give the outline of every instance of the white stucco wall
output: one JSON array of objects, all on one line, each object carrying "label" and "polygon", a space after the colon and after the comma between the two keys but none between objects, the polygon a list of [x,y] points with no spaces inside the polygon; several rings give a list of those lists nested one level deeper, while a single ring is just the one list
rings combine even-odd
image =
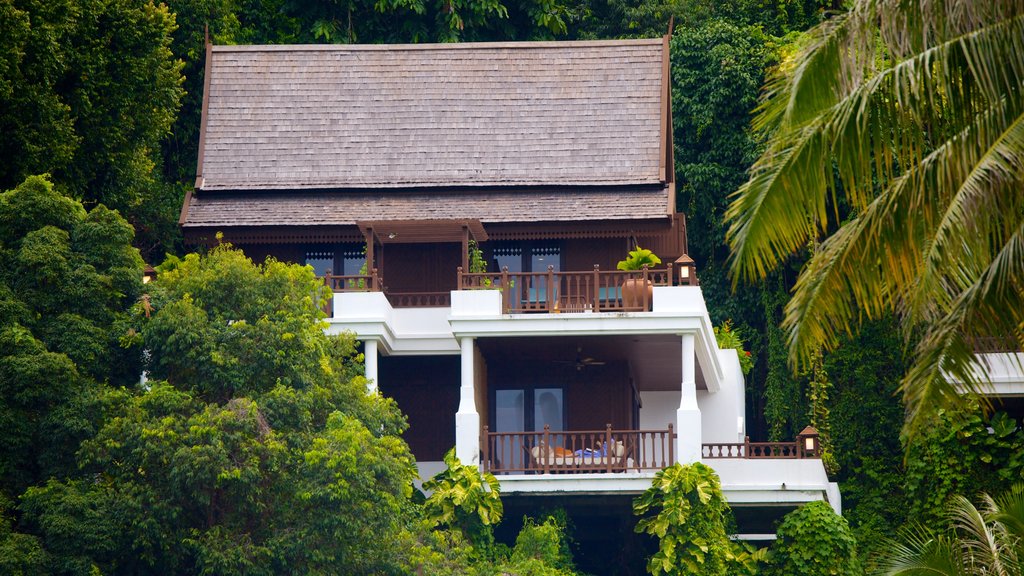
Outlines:
[{"label": "white stucco wall", "polygon": [[745,383],[739,363],[737,351],[729,349],[717,351],[725,374],[720,391],[713,393],[697,390],[698,402],[702,415],[702,425],[703,443],[723,443],[742,442],[745,435],[745,402],[744,389]]}]

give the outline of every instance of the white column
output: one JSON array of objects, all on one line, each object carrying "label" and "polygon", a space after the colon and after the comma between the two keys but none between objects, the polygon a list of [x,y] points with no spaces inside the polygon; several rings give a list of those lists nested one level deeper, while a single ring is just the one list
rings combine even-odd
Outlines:
[{"label": "white column", "polygon": [[472,337],[464,337],[460,339],[461,355],[461,380],[459,409],[456,414],[456,454],[463,465],[479,465],[481,423],[475,400],[474,341]]},{"label": "white column", "polygon": [[376,393],[378,388],[378,344],[376,340],[365,340],[364,345],[365,369],[365,376],[367,380],[367,391],[371,394]]},{"label": "white column", "polygon": [[685,464],[700,461],[702,454],[701,414],[697,404],[695,374],[695,334],[682,334],[682,352],[681,356],[682,366],[681,399],[677,412],[676,429],[677,438],[675,451],[677,461]]}]

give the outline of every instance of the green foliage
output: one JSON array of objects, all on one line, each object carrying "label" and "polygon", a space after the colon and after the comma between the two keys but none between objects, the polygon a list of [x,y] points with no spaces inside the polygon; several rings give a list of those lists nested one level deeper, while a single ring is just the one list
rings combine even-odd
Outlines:
[{"label": "green foliage", "polygon": [[979,507],[960,495],[956,497],[949,504],[941,527],[916,524],[903,531],[899,539],[887,541],[883,553],[876,558],[878,565],[877,574],[887,576],[908,576],[938,574],[948,574],[960,576],[1021,576],[1024,572],[1019,561],[1021,543],[1024,538],[1024,485],[1017,483],[999,497],[981,494]]},{"label": "green foliage", "polygon": [[140,372],[137,349],[123,349],[117,338],[127,331],[127,312],[137,299],[141,289],[142,260],[132,245],[132,229],[117,213],[99,205],[87,213],[80,203],[58,193],[47,178],[33,175],[11,191],[0,193],[0,426],[4,440],[0,442],[0,493],[14,498],[29,485],[54,475],[61,477],[74,471],[73,455],[80,441],[95,433],[116,394],[104,382],[119,386],[134,385]]},{"label": "green foliage", "polygon": [[832,430],[832,439],[839,471],[835,478],[839,483],[844,503],[844,515],[855,532],[863,560],[896,533],[896,529],[906,520],[907,504],[904,491],[903,449],[899,437],[905,412],[896,393],[903,368],[903,342],[892,318],[865,325],[857,336],[845,338],[839,347],[825,356],[825,366],[834,384],[828,400]]},{"label": "green foliage", "polygon": [[524,518],[523,527],[518,535],[508,563],[507,571],[521,576],[568,576],[575,574],[573,561],[567,542],[565,525],[555,516],[549,516],[540,524],[530,518]]},{"label": "green foliage", "polygon": [[772,290],[765,290],[762,294],[762,304],[767,323],[766,331],[767,339],[767,373],[764,386],[765,402],[764,412],[769,428],[769,438],[774,441],[783,441],[791,439],[802,429],[806,412],[805,395],[800,380],[794,376],[787,362],[785,335],[779,325],[781,307],[788,296],[779,286]]},{"label": "green foliage", "polygon": [[433,492],[424,504],[424,514],[433,526],[443,525],[459,530],[465,539],[482,552],[488,552],[493,543],[493,526],[500,522],[503,512],[499,483],[491,473],[481,473],[476,466],[463,465],[455,455],[455,449],[451,448],[443,459],[448,468],[423,484],[424,489]]},{"label": "green foliage", "polygon": [[152,373],[170,376],[170,380],[151,380],[147,391],[127,399],[94,437],[85,441],[76,455],[81,476],[30,488],[22,498],[23,522],[28,532],[38,536],[47,554],[47,569],[57,573],[105,573],[254,574],[399,573],[401,560],[374,542],[405,542],[414,517],[409,496],[415,471],[409,449],[398,436],[405,423],[392,402],[366,393],[365,380],[354,365],[355,347],[351,337],[329,337],[321,330],[315,279],[306,267],[270,261],[259,267],[231,248],[223,245],[208,254],[169,262],[151,288],[154,311],[147,320],[138,306],[135,322],[151,353]]},{"label": "green foliage", "polygon": [[831,475],[837,472],[838,465],[831,436],[830,410],[828,406],[829,395],[833,387],[827,371],[824,366],[823,352],[819,351],[812,360],[809,372],[802,375],[808,380],[807,390],[810,407],[809,413],[810,425],[816,429],[819,435],[819,454],[826,471]]},{"label": "green foliage", "polygon": [[637,522],[636,531],[654,536],[659,539],[659,550],[648,561],[647,570],[654,576],[659,574],[728,575],[734,556],[726,531],[726,524],[731,515],[727,504],[722,496],[718,478],[714,471],[701,463],[682,465],[677,463],[656,473],[651,487],[635,500],[633,506],[634,513],[643,517]]},{"label": "green foliage", "polygon": [[912,438],[906,447],[906,465],[905,482],[909,517],[930,526],[940,519],[950,500],[955,494],[972,494],[979,491],[1000,492],[1024,478],[1024,432],[1014,420],[1000,411],[987,417],[975,401],[967,410],[960,412],[939,410],[925,432],[918,437]]},{"label": "green foliage", "polygon": [[641,248],[637,245],[635,250],[629,252],[627,258],[617,263],[617,270],[630,271],[640,270],[645,266],[652,268],[661,263],[661,259],[650,250]]},{"label": "green foliage", "polygon": [[756,26],[773,35],[780,35],[809,28],[821,20],[823,9],[830,5],[822,0],[783,0],[768,2],[761,0],[727,0],[719,2],[709,2],[702,0],[649,0],[639,1],[619,0],[591,1],[582,4],[578,36],[585,38],[634,37],[658,37],[667,33],[670,18],[674,19],[676,30],[694,29],[714,20],[726,21],[739,26]]},{"label": "green foliage", "polygon": [[738,331],[733,329],[731,320],[727,320],[721,325],[714,328],[714,332],[716,337],[718,347],[722,349],[734,349],[737,351],[741,370],[745,376],[749,374],[753,367],[755,361],[750,352],[745,349],[744,343]]},{"label": "green foliage", "polygon": [[[160,161],[158,150],[176,115],[181,95],[181,64],[169,50],[175,19],[166,6],[147,0],[5,0],[0,3],[0,139],[0,188],[12,187],[29,175],[47,172],[73,197],[89,205],[104,203],[138,224],[141,245],[169,244],[171,238],[157,234],[173,234],[174,203],[180,208],[180,193],[163,185],[155,169]],[[152,214],[152,205],[163,206],[166,213]]]},{"label": "green foliage", "polygon": [[792,575],[809,576],[857,576],[863,574],[857,555],[857,543],[845,519],[835,513],[829,505],[822,501],[815,501],[804,505],[786,515],[777,530],[777,539],[771,547],[770,560],[766,575],[788,576]]},{"label": "green foliage", "polygon": [[473,273],[483,273],[487,272],[487,264],[483,257],[483,252],[478,246],[475,240],[470,240],[468,248],[469,252],[469,267],[468,272]]}]

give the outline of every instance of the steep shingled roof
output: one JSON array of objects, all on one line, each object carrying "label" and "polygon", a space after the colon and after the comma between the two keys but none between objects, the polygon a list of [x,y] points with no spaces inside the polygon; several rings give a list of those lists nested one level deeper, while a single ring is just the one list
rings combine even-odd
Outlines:
[{"label": "steep shingled roof", "polygon": [[197,191],[298,190],[515,186],[605,186],[657,184],[665,181],[666,117],[663,40],[427,45],[319,46],[214,46],[208,63],[209,85]]}]

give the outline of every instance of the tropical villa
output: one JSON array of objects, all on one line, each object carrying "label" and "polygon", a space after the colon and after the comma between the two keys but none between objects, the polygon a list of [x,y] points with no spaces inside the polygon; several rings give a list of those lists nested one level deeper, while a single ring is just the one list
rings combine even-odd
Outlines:
[{"label": "tropical villa", "polygon": [[[672,462],[704,462],[717,472],[743,535],[770,538],[772,521],[802,503],[822,499],[840,511],[840,494],[822,465],[813,428],[788,442],[752,442],[748,439],[744,380],[736,350],[718,348],[693,259],[688,256],[686,218],[676,211],[668,37],[650,40],[424,45],[308,46],[208,46],[197,179],[180,212],[186,241],[203,245],[219,233],[257,260],[267,256],[311,265],[334,292],[328,320],[331,332],[352,331],[363,347],[370,386],[395,399],[411,424],[405,436],[426,478],[443,469],[442,455],[454,445],[460,459],[497,475],[509,514],[549,502],[590,512],[596,525],[629,521],[617,513],[649,485],[655,472]],[[663,263],[626,271],[615,266],[638,246],[651,250]]]}]

